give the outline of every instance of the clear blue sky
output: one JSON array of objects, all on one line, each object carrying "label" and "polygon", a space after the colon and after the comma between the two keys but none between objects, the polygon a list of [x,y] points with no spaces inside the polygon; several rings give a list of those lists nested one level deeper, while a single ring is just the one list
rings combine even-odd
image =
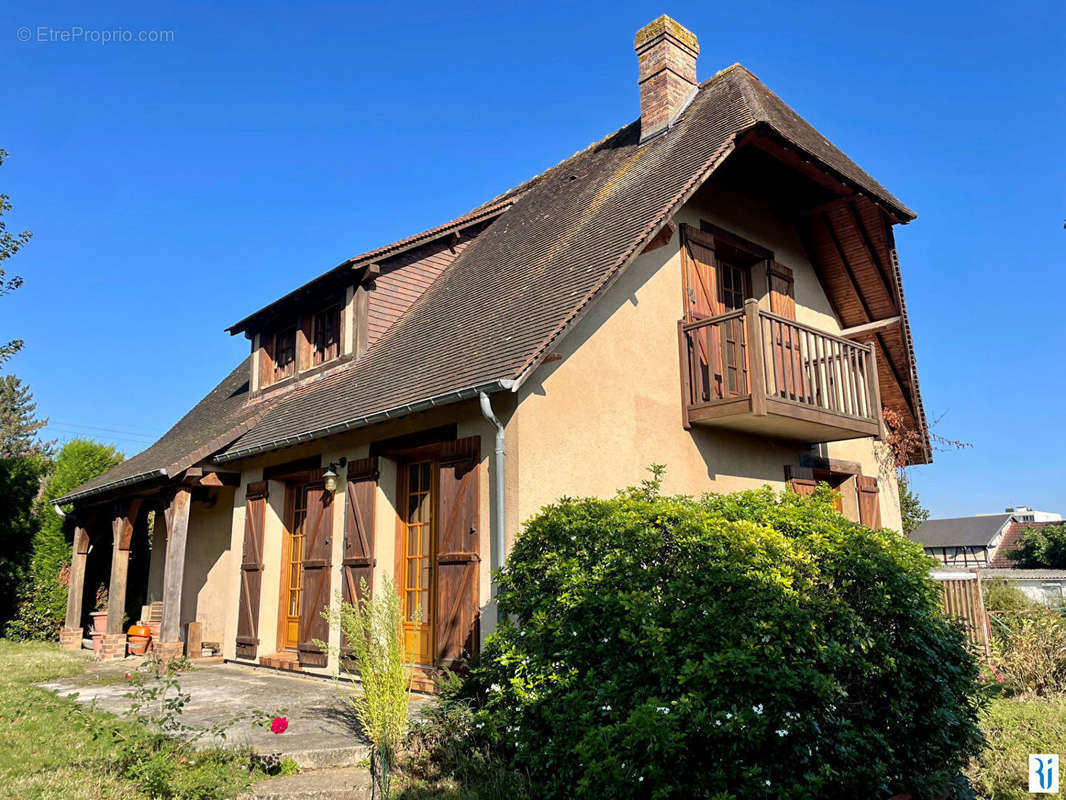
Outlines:
[{"label": "clear blue sky", "polygon": [[[1063,334],[1066,233],[1066,6],[1059,0],[1013,5],[965,2],[852,3],[633,3],[495,5],[208,3],[8,3],[0,13],[1,144],[12,156],[0,170],[0,186],[16,203],[9,227],[34,231],[33,243],[6,266],[26,278],[25,288],[0,300],[0,340],[22,336],[26,350],[5,367],[29,383],[55,437],[89,434],[134,453],[160,434],[247,354],[247,341],[224,333],[225,326],[347,257],[446,220],[555,163],[638,115],[634,31],[662,12],[669,13],[700,36],[700,79],[739,60],[920,215],[897,233],[926,409],[942,435],[972,441],[974,449],[938,454],[934,465],[913,470],[913,482],[936,517],[993,511],[1021,503],[1066,513],[1066,351]],[[172,43],[19,42],[19,27],[55,29],[173,31]]]}]

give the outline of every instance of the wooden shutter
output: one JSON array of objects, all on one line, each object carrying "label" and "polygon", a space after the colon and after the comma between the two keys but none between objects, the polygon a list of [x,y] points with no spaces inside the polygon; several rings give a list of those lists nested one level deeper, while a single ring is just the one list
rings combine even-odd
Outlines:
[{"label": "wooden shutter", "polygon": [[439,520],[437,568],[436,666],[448,666],[476,651],[479,639],[478,614],[479,532],[478,528],[480,437],[471,437],[443,443],[439,472]]},{"label": "wooden shutter", "polygon": [[[811,381],[804,366],[801,344],[802,335],[799,329],[772,320],[769,324],[774,367],[773,374],[774,386],[770,388],[770,392],[785,399],[791,399],[805,402],[809,400]],[[796,320],[793,271],[789,268],[772,260],[768,262],[768,281],[771,313],[790,320]]]},{"label": "wooden shutter", "polygon": [[302,590],[300,605],[300,633],[298,645],[298,658],[301,666],[326,666],[328,654],[313,640],[327,641],[329,633],[328,620],[322,615],[329,607],[332,515],[332,494],[320,484],[307,488],[307,512],[304,524],[304,548]]},{"label": "wooden shutter", "polygon": [[770,261],[768,265],[768,276],[771,312],[791,320],[796,320],[796,314],[793,273],[791,269],[774,261]]},{"label": "wooden shutter", "polygon": [[[374,511],[376,487],[378,473],[376,457],[349,462],[347,474],[346,505],[342,570],[343,598],[345,602],[354,605],[363,598],[362,581],[366,582],[368,596],[372,592],[373,572],[376,562],[374,555]],[[347,644],[342,641],[342,649],[347,650]]]},{"label": "wooden shutter", "polygon": [[793,478],[788,481],[789,489],[798,494],[808,496],[813,495],[817,487],[817,483],[814,479],[798,478]]},{"label": "wooden shutter", "polygon": [[682,228],[684,241],[683,260],[684,317],[686,321],[694,321],[719,314],[717,271],[713,238],[694,230],[687,225]]},{"label": "wooden shutter", "polygon": [[259,615],[263,568],[263,541],[267,496],[267,481],[247,485],[246,496],[245,525],[242,556],[240,594],[236,640],[236,657],[253,659],[257,657]]},{"label": "wooden shutter", "polygon": [[876,529],[881,527],[881,518],[879,506],[879,492],[878,481],[877,477],[856,476],[860,522],[864,525]]}]

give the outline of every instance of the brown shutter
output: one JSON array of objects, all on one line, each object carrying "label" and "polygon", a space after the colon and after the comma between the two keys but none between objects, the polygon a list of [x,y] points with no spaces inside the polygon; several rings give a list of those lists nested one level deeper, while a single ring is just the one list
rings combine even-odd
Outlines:
[{"label": "brown shutter", "polygon": [[437,584],[436,665],[448,666],[477,650],[479,637],[478,614],[479,532],[478,528],[480,436],[444,442],[440,462],[439,487],[439,523],[437,565],[438,569]]},{"label": "brown shutter", "polygon": [[298,658],[301,666],[326,666],[327,654],[313,640],[327,641],[329,634],[328,620],[322,615],[329,605],[331,549],[332,511],[332,494],[320,484],[307,489],[307,513],[304,525],[305,532],[302,589],[300,604],[300,633],[298,645]]},{"label": "brown shutter", "polygon": [[236,640],[236,657],[253,659],[257,657],[259,613],[263,570],[263,541],[267,495],[267,481],[247,485],[246,499],[245,525],[241,571],[240,599]]},{"label": "brown shutter", "polygon": [[878,481],[877,477],[856,476],[860,522],[868,527],[876,529],[881,527],[881,518],[879,506],[879,494]]},{"label": "brown shutter", "polygon": [[[719,315],[717,268],[713,238],[682,224],[683,286],[683,317],[686,323]],[[723,398],[721,325],[695,328],[688,337],[689,362],[692,372],[689,379],[697,403]]]},{"label": "brown shutter", "polygon": [[768,265],[768,274],[771,312],[791,320],[796,320],[796,315],[793,273],[791,269],[774,261],[770,261]]},{"label": "brown shutter", "polygon": [[[377,458],[368,458],[349,462],[347,474],[346,505],[342,568],[343,598],[345,602],[354,605],[363,598],[362,581],[366,581],[368,597],[372,591],[373,572],[376,562],[374,556],[374,511],[376,483],[378,477]],[[346,644],[342,642],[342,647],[347,650]]]},{"label": "brown shutter", "polygon": [[[783,398],[804,401],[808,400],[810,380],[804,369],[800,338],[801,334],[797,329],[772,321],[769,326],[772,339],[775,386],[770,388],[772,392]],[[768,279],[771,313],[790,320],[796,320],[796,310],[793,273],[791,269],[771,260],[768,264]]]},{"label": "brown shutter", "polygon": [[788,481],[789,489],[797,494],[806,496],[813,495],[817,487],[817,482],[812,479],[798,478],[793,478]]}]

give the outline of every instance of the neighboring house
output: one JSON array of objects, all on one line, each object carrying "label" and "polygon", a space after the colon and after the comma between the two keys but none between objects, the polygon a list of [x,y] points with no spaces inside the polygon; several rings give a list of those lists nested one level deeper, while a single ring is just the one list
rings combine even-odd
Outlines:
[{"label": "neighboring house", "polygon": [[911,533],[910,538],[923,546],[925,552],[946,566],[1008,569],[1014,565],[1008,554],[1018,547],[1021,537],[1026,530],[1060,523],[1053,520],[1060,515],[1047,512],[1036,512],[1052,517],[1051,521],[1031,522],[1032,510],[1027,508],[1009,510],[1002,514],[985,514],[969,517],[927,520]]},{"label": "neighboring house", "polygon": [[946,566],[961,567],[986,567],[991,565],[1008,530],[1012,526],[1013,518],[1010,513],[932,520],[926,520],[909,535],[912,540],[922,545],[926,553]]},{"label": "neighboring house", "polygon": [[[901,529],[894,468],[883,466],[882,406],[892,408],[928,443],[893,231],[915,215],[739,64],[696,82],[696,36],[664,16],[637,32],[641,117],[529,181],[446,224],[345,261],[228,328],[249,338],[252,354],[153,446],[59,500],[73,505],[78,523],[64,644],[75,647],[85,618],[83,598],[111,568],[107,652],[120,648],[122,609],[162,601],[161,653],[180,650],[183,625],[196,620],[228,659],[318,670],[336,666],[313,640],[339,645],[340,633],[322,618],[338,592],[350,601],[391,575],[401,594],[406,653],[424,686],[432,669],[474,652],[496,621],[491,578],[523,521],[560,496],[607,496],[642,479],[651,463],[666,464],[665,492],[725,492],[767,485],[808,493],[823,479],[838,490],[842,513],[869,524]],[[159,509],[152,532],[145,525],[146,509]],[[928,446],[912,462],[929,461]]]},{"label": "neighboring house", "polygon": [[1020,506],[1012,508],[1007,508],[1006,511],[1012,514],[1016,522],[1062,522],[1062,515],[1054,512],[1038,511],[1027,506]]}]

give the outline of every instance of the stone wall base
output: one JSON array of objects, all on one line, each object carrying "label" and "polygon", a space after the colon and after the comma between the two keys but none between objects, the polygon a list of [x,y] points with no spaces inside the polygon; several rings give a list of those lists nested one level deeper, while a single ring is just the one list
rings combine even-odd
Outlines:
[{"label": "stone wall base", "polygon": [[65,650],[80,650],[83,642],[83,630],[79,628],[72,629],[64,628],[60,630],[59,639],[60,649]]},{"label": "stone wall base", "polygon": [[165,662],[175,658],[180,658],[184,653],[184,643],[180,641],[176,642],[162,642],[154,640],[152,648],[156,657]]},{"label": "stone wall base", "polygon": [[120,659],[125,658],[126,654],[127,640],[126,634],[122,633],[117,633],[113,634],[103,634],[101,638],[101,643],[97,658],[102,661]]}]

